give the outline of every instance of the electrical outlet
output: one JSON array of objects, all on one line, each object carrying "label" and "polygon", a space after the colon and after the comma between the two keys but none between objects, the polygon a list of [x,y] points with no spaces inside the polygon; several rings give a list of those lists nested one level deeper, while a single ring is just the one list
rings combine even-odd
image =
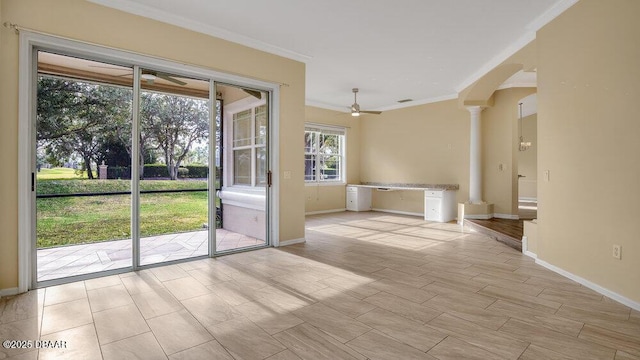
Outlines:
[{"label": "electrical outlet", "polygon": [[621,259],[621,246],[619,245],[613,245],[613,249],[612,253],[613,257],[619,260]]}]

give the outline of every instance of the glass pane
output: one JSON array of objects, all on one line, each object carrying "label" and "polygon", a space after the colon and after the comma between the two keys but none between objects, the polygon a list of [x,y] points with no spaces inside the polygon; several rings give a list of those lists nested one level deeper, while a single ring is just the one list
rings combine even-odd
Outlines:
[{"label": "glass pane", "polygon": [[336,135],[326,135],[322,134],[320,137],[320,153],[327,155],[339,155],[340,153],[339,149],[340,143],[340,136]]},{"label": "glass pane", "polygon": [[317,133],[316,133],[309,131],[305,132],[305,153],[314,153],[315,151],[315,144],[317,137]]},{"label": "glass pane", "polygon": [[251,149],[244,149],[240,150],[233,150],[234,168],[234,185],[251,185]]},{"label": "glass pane", "polygon": [[233,147],[247,146],[251,144],[251,110],[246,110],[233,115]]},{"label": "glass pane", "polygon": [[209,254],[208,243],[208,205],[209,143],[209,116],[208,81],[181,77],[176,75],[142,69],[140,112],[140,209],[139,213],[140,241],[140,264],[144,265],[205,255]]},{"label": "glass pane", "polygon": [[256,113],[255,138],[256,136],[255,143],[257,145],[262,145],[266,144],[267,130],[267,108],[265,104],[256,108]]},{"label": "glass pane", "polygon": [[132,267],[131,216],[130,156],[131,146],[132,68],[43,52],[38,52],[36,135],[36,235],[37,282],[128,267]]},{"label": "glass pane", "polygon": [[256,186],[265,186],[267,183],[266,169],[267,165],[266,152],[266,147],[257,147],[256,150]]},{"label": "glass pane", "polygon": [[321,180],[328,181],[333,181],[340,180],[340,156],[325,156],[323,159],[321,169]]},{"label": "glass pane", "polygon": [[315,180],[316,169],[315,168],[316,156],[314,155],[305,155],[305,181],[311,181]]}]

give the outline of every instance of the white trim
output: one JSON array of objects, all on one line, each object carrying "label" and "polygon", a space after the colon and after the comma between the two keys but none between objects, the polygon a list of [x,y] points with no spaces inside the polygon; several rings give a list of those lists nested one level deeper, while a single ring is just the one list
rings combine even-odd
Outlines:
[{"label": "white trim", "polygon": [[579,0],[563,0],[553,6],[526,26],[527,32],[518,39],[508,46],[461,83],[454,89],[459,93],[474,83],[518,51],[535,39],[537,31],[556,17],[573,5]]},{"label": "white trim", "polygon": [[35,266],[32,251],[32,240],[34,236],[33,221],[35,217],[35,206],[32,206],[34,193],[30,188],[33,169],[33,139],[34,135],[33,126],[33,103],[31,99],[35,91],[31,83],[32,79],[34,57],[30,41],[30,33],[21,30],[20,35],[19,62],[19,98],[18,169],[18,291],[22,293],[28,291],[32,284],[32,273]]},{"label": "white trim", "polygon": [[537,254],[536,254],[532,252],[527,250],[528,251],[524,251],[523,249],[523,254],[536,260],[537,260]]},{"label": "white trim", "polygon": [[302,62],[309,62],[314,57],[290,50],[259,40],[227,30],[222,28],[199,22],[149,6],[138,4],[129,0],[89,0],[90,2],[147,18],[163,22],[183,28],[215,37],[280,56]]},{"label": "white trim", "polygon": [[331,213],[335,213],[344,212],[348,210],[346,208],[342,208],[340,209],[323,210],[319,211],[305,212],[305,216],[314,215],[327,214]]},{"label": "white trim", "polygon": [[430,98],[415,100],[408,102],[386,106],[375,109],[370,109],[377,111],[387,111],[399,109],[416,106],[440,102],[449,100],[458,99],[458,93],[454,93],[456,94],[451,94]]},{"label": "white trim", "polygon": [[12,288],[0,289],[0,298],[8,296],[11,296],[19,294],[20,292],[18,287],[16,287]]},{"label": "white trim", "polygon": [[424,218],[424,213],[406,212],[405,211],[391,210],[385,209],[374,208],[370,209],[373,211],[380,212],[390,213],[402,215],[416,216]]},{"label": "white trim", "polygon": [[527,25],[526,27],[528,30],[536,32],[572,6],[580,0],[562,0],[554,5]]},{"label": "white trim", "polygon": [[517,199],[519,200],[517,201],[522,202],[532,202],[537,203],[537,198],[527,197],[521,197]]},{"label": "white trim", "polygon": [[[371,109],[369,110],[376,111],[387,111],[399,109],[440,102],[449,100],[458,99],[458,93],[435,97],[412,101],[404,103],[398,104]],[[346,115],[350,115],[350,107],[340,107],[325,103],[308,99],[305,101],[305,105],[308,106],[341,112]],[[363,115],[367,116],[366,114]]]},{"label": "white trim", "polygon": [[307,239],[303,238],[297,238],[299,239],[294,239],[282,241],[280,242],[279,246],[287,246],[296,244],[301,243],[305,243]]},{"label": "white trim", "polygon": [[519,215],[515,214],[505,214],[495,213],[494,212],[493,217],[501,219],[508,219],[515,220],[519,220]]},{"label": "white trim", "polygon": [[493,214],[465,214],[464,217],[464,219],[468,219],[485,220],[491,219],[493,216]]},{"label": "white trim", "polygon": [[574,274],[540,259],[536,259],[536,263],[554,272],[572,280],[601,294],[621,303],[638,311],[640,311],[640,302],[636,302],[619,294],[605,288],[588,280]]},{"label": "white trim", "polygon": [[[267,225],[271,233],[270,241],[271,245],[276,247],[280,246],[279,238],[280,220],[281,219],[279,211],[280,207],[280,175],[279,171],[280,167],[279,161],[280,155],[279,117],[280,99],[279,87],[273,88],[269,98],[270,102],[268,108],[270,112],[269,117],[268,130],[269,128],[267,146],[269,146],[268,153],[268,167],[272,175],[272,186],[267,189],[269,193],[267,197],[268,217]],[[274,106],[275,103],[279,106]]]}]

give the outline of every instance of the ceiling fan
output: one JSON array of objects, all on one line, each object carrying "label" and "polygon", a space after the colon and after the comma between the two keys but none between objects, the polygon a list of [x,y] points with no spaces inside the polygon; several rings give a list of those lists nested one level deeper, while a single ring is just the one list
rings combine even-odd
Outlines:
[{"label": "ceiling fan", "polygon": [[357,94],[359,90],[358,88],[353,88],[352,91],[354,94],[354,102],[351,106],[351,115],[354,116],[360,116],[361,113],[368,114],[377,114],[375,115],[381,114],[381,111],[372,111],[360,110],[360,106],[357,102]]},{"label": "ceiling fan", "polygon": [[[149,70],[143,69],[142,71],[141,78],[151,84],[152,84],[155,79],[158,78],[183,86],[188,84],[186,82],[179,80],[166,73]],[[131,70],[125,68],[105,66],[95,65],[89,65],[89,67],[103,68],[107,69],[120,70],[129,72]],[[131,73],[126,73],[128,74],[118,75],[119,77],[126,76],[131,76]]]}]

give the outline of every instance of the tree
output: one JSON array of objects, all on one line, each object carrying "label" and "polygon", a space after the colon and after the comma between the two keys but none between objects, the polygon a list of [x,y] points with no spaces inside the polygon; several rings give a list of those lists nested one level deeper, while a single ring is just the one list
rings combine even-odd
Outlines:
[{"label": "tree", "polygon": [[130,128],[131,118],[131,106],[132,90],[113,86],[92,84],[69,79],[63,79],[46,76],[40,76],[38,80],[37,125],[37,140],[39,148],[44,148],[48,158],[54,162],[59,162],[63,158],[68,158],[76,156],[82,159],[82,170],[86,170],[89,180],[94,178],[91,168],[92,163],[97,165],[100,158],[104,159],[110,151],[108,144],[113,144],[119,146],[117,132],[118,128]]},{"label": "tree", "polygon": [[209,130],[209,114],[208,101],[181,96],[149,92],[142,93],[141,106],[142,128],[146,134],[152,138],[157,150],[162,152],[171,179],[175,180],[178,176],[178,169],[187,156],[194,145],[200,141],[208,138]]}]

